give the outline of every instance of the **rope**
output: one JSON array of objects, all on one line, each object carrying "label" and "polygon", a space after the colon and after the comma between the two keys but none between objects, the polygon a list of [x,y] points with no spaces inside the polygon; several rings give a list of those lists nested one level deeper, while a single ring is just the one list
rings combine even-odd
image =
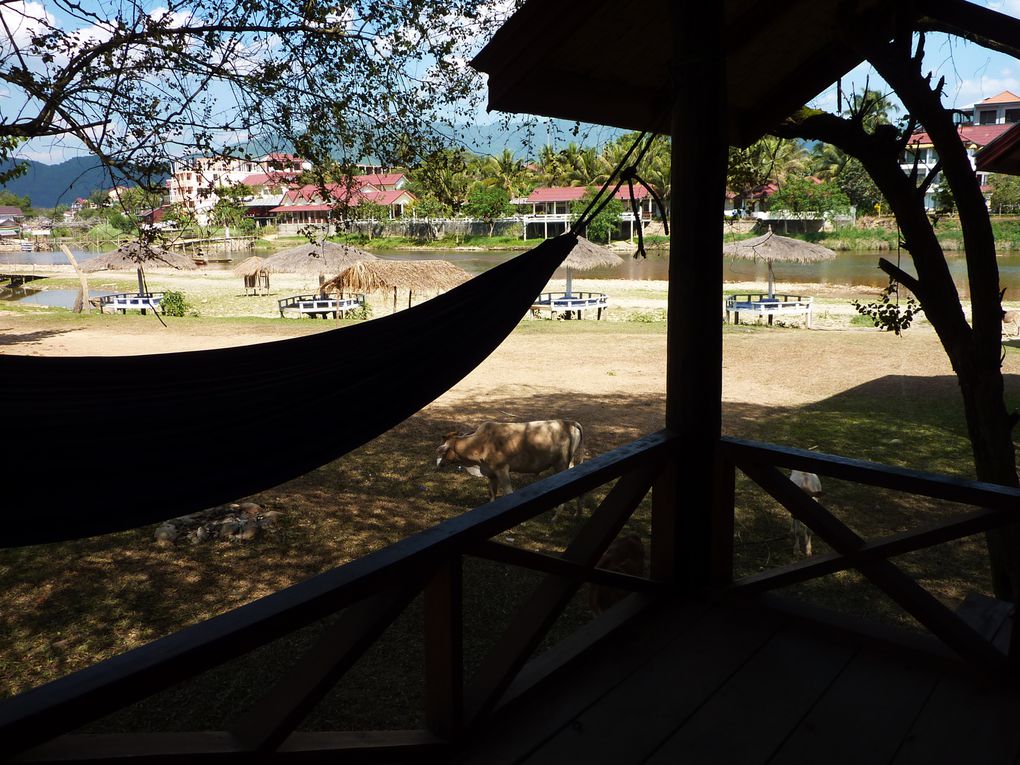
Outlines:
[{"label": "rope", "polygon": [[[613,169],[608,178],[576,221],[571,225],[570,232],[575,234],[597,216],[613,198],[624,182],[623,169],[635,150],[648,134],[647,130],[642,132]],[[650,139],[634,160],[633,167],[638,165],[652,144]],[[603,196],[615,177],[619,179],[611,192],[603,199]]]}]

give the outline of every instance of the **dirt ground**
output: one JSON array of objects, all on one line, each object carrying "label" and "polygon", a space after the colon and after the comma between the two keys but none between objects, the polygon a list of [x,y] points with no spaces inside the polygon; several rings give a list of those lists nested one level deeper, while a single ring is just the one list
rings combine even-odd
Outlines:
[{"label": "dirt ground", "polygon": [[[519,419],[556,414],[526,410],[527,402],[555,394],[570,394],[570,407],[578,418],[600,419],[595,411],[607,396],[636,396],[657,403],[662,401],[665,383],[666,332],[663,324],[525,321],[490,358],[432,405],[454,413],[461,403],[473,402],[471,415]],[[917,379],[953,374],[934,332],[924,324],[898,337],[867,328],[806,330],[801,328],[728,327],[724,335],[723,396],[725,402],[793,406],[814,402],[887,375]],[[22,313],[0,312],[0,353],[34,355],[124,355],[195,350],[270,341],[330,328],[332,323],[300,320],[250,326],[182,319],[170,320],[165,328],[150,317],[104,317],[103,322],[70,323]],[[644,421],[653,428],[661,425],[661,410],[657,405]],[[1017,354],[1006,354],[1004,372],[1018,372]],[[485,400],[494,402],[487,412]]]}]

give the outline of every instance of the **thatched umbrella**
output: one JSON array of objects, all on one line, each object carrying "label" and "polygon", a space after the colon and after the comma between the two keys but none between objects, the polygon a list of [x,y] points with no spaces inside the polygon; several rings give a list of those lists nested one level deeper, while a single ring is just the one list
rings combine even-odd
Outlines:
[{"label": "thatched umbrella", "polygon": [[349,266],[322,286],[322,291],[347,292],[375,292],[393,290],[395,312],[397,289],[405,289],[409,291],[408,305],[414,293],[441,292],[452,288],[470,279],[470,274],[446,260],[387,260],[375,259],[370,261],[359,261]]},{"label": "thatched umbrella", "polygon": [[143,266],[163,267],[179,270],[197,270],[197,266],[189,256],[177,253],[146,243],[135,241],[117,248],[113,251],[83,262],[81,267],[82,271],[91,272],[103,270],[123,270],[136,269],[139,295],[147,293],[143,270]]},{"label": "thatched umbrella", "polygon": [[257,291],[260,285],[265,288],[267,295],[269,288],[269,275],[270,271],[266,267],[264,258],[257,256],[250,256],[232,269],[235,274],[243,277],[246,291],[249,289]]},{"label": "thatched umbrella", "polygon": [[770,227],[767,233],[761,236],[724,245],[723,254],[753,260],[759,259],[766,262],[768,269],[768,294],[770,299],[774,297],[775,279],[773,269],[773,262],[813,262],[834,258],[836,253],[825,247],[804,241],[774,234]]},{"label": "thatched umbrella", "polygon": [[127,270],[144,266],[163,267],[179,270],[194,270],[198,267],[189,256],[170,251],[150,244],[145,244],[136,241],[122,246],[113,251],[83,262],[82,270],[90,272],[102,270]]},{"label": "thatched umbrella", "polygon": [[280,251],[265,259],[264,266],[271,272],[305,274],[311,273],[326,274],[335,274],[356,262],[377,259],[375,255],[348,245],[325,242],[321,245],[303,244]]},{"label": "thatched umbrella", "polygon": [[564,260],[562,265],[566,270],[566,296],[570,297],[572,293],[572,274],[573,270],[588,271],[603,267],[617,267],[623,263],[623,259],[608,249],[595,244],[580,235],[576,244]]}]

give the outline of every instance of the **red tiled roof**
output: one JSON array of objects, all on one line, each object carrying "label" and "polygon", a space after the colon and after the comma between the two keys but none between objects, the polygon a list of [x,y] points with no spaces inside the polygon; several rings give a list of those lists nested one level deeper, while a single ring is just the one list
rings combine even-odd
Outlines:
[{"label": "red tiled roof", "polygon": [[391,190],[369,191],[362,192],[352,200],[352,205],[357,205],[361,198],[386,206],[396,203],[401,197],[405,196],[409,197],[412,201],[416,199],[411,193],[401,189],[389,189]]},{"label": "red tiled roof", "polygon": [[18,207],[14,206],[0,206],[0,215],[21,217],[23,214],[22,210]]},{"label": "red tiled roof", "polygon": [[370,185],[381,187],[397,185],[402,179],[406,178],[405,173],[389,173],[387,174],[373,174],[359,175],[354,177],[355,182],[357,182],[359,186]]},{"label": "red tiled roof", "polygon": [[306,204],[302,205],[283,205],[269,209],[269,213],[310,212],[325,212],[330,210],[332,206],[328,204]]},{"label": "red tiled roof", "polygon": [[[579,186],[575,187],[543,187],[537,188],[527,197],[526,202],[530,204],[548,202],[554,202],[573,201],[581,199],[587,191],[587,187]],[[648,196],[648,191],[642,186],[636,184],[634,190],[635,198],[642,199]],[[615,194],[616,198],[625,201],[629,200],[629,190],[624,186]]]},{"label": "red tiled roof", "polygon": [[1020,101],[1020,97],[1010,91],[1006,90],[994,96],[983,99],[980,103],[998,103],[1015,102]]},{"label": "red tiled roof", "polygon": [[276,184],[281,183],[289,183],[298,175],[298,171],[278,171],[270,173],[258,173],[247,176],[242,180],[242,184],[249,186],[257,186],[266,185],[272,183]]},{"label": "red tiled roof", "polygon": [[[996,124],[992,125],[964,125],[957,128],[963,142],[975,144],[979,148],[986,145],[1011,128],[1014,124]],[[920,131],[913,134],[907,145],[908,148],[916,145],[923,146],[930,146],[934,144],[926,131]]]}]

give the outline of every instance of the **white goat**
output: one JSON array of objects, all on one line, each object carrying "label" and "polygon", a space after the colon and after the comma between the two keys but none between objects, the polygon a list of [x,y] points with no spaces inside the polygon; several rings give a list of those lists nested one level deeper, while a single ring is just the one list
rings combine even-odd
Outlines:
[{"label": "white goat", "polygon": [[[816,474],[792,469],[790,476],[790,480],[810,497],[819,497],[822,493],[822,489],[820,479]],[[794,517],[791,522],[791,531],[794,542],[794,554],[802,550],[806,556],[812,556],[812,533],[810,529]]]}]

